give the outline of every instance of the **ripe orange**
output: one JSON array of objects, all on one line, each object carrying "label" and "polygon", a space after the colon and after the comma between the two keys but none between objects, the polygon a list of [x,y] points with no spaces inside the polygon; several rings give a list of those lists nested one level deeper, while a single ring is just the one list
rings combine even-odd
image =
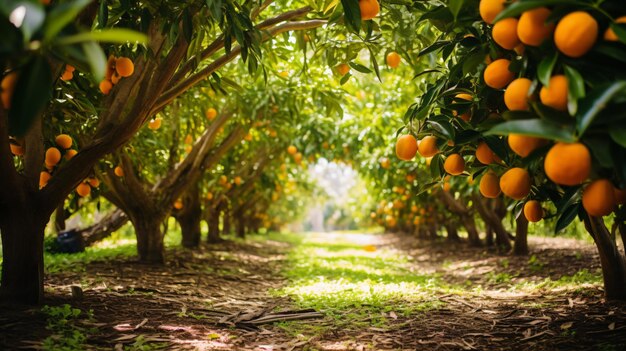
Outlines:
[{"label": "ripe orange", "polygon": [[67,70],[63,72],[61,76],[61,80],[66,81],[70,81],[73,77],[73,72]]},{"label": "ripe orange", "polygon": [[39,188],[42,188],[46,186],[51,177],[50,173],[46,171],[42,171],[41,173],[40,171]]},{"label": "ripe orange", "polygon": [[221,175],[218,181],[219,184],[222,185],[222,186],[227,184],[228,183],[228,179],[227,176],[223,175]]},{"label": "ripe orange", "polygon": [[464,170],[465,164],[463,157],[459,154],[455,153],[448,156],[444,162],[444,170],[448,173],[452,175],[457,175],[462,174]]},{"label": "ripe orange", "polygon": [[242,178],[238,176],[236,176],[235,178],[234,176],[233,183],[236,185],[241,185],[242,181]]},{"label": "ripe orange", "polygon": [[183,208],[183,203],[181,199],[178,199],[174,202],[173,207],[178,210],[179,210]]},{"label": "ripe orange", "polygon": [[288,154],[293,155],[295,155],[297,152],[297,148],[295,146],[291,145],[289,146],[288,146],[287,150]]},{"label": "ripe orange", "polygon": [[479,186],[479,190],[482,195],[487,198],[494,198],[498,197],[501,191],[498,176],[494,172],[490,171],[483,175],[480,181]]},{"label": "ripe orange", "polygon": [[73,149],[70,149],[65,152],[64,158],[69,161],[70,160],[78,153],[78,151]]},{"label": "ripe orange", "polygon": [[100,184],[100,183],[99,179],[95,178],[90,178],[89,177],[88,182],[91,187],[98,188]]},{"label": "ripe orange", "polygon": [[531,186],[531,179],[528,171],[522,168],[516,167],[510,169],[503,174],[500,179],[500,187],[503,193],[508,196],[516,200],[520,200],[527,196],[530,192]]},{"label": "ripe orange", "polygon": [[59,150],[55,147],[51,147],[46,150],[45,157],[45,164],[50,167],[53,167],[58,164],[61,159],[61,154]]},{"label": "ripe orange", "polygon": [[364,20],[369,20],[375,18],[378,14],[380,10],[380,6],[377,0],[359,0],[359,4],[361,15],[361,19]]},{"label": "ripe orange", "polygon": [[449,192],[451,188],[451,187],[450,183],[446,181],[447,182],[444,182],[442,187],[444,191]]},{"label": "ripe orange", "polygon": [[522,135],[516,134],[510,134],[508,137],[508,144],[512,151],[518,155],[522,157],[526,157],[532,153],[536,149],[546,144],[547,141],[545,139]]},{"label": "ripe orange", "polygon": [[247,133],[244,137],[244,140],[248,141],[252,141],[253,139],[253,135],[251,133]]},{"label": "ripe orange", "polygon": [[216,109],[211,107],[206,110],[205,114],[207,118],[207,119],[212,120],[217,116],[217,111]]},{"label": "ripe orange", "polygon": [[350,69],[349,65],[345,63],[340,63],[336,68],[337,72],[342,76],[346,75],[350,70]]},{"label": "ripe orange", "polygon": [[432,136],[427,136],[423,138],[422,138],[420,142],[418,144],[418,151],[421,156],[426,157],[431,157],[435,155],[439,152],[439,150],[437,146],[437,141],[436,137]]},{"label": "ripe orange", "polygon": [[294,160],[296,164],[300,164],[302,160],[303,156],[300,152],[297,152],[297,153],[293,155]]},{"label": "ripe orange", "polygon": [[18,76],[17,72],[13,71],[5,76],[0,83],[0,97],[2,101],[3,107],[8,110],[11,106],[11,101],[15,88]]},{"label": "ripe orange", "polygon": [[113,85],[114,85],[118,84],[121,79],[121,76],[116,72],[115,71],[112,75],[110,80]]},{"label": "ripe orange", "polygon": [[518,21],[516,18],[506,18],[499,21],[493,26],[492,31],[492,35],[493,39],[497,44],[503,48],[508,50],[512,50],[520,44],[520,40],[517,33]]},{"label": "ripe orange", "polygon": [[482,141],[477,146],[475,155],[477,160],[481,163],[487,165],[491,164],[495,162],[499,162],[501,161],[497,155],[490,149],[486,142]]},{"label": "ripe orange", "polygon": [[592,182],[583,190],[582,199],[582,203],[584,208],[590,216],[602,216],[609,215],[615,207],[616,203],[613,184],[607,179],[599,179]]},{"label": "ripe orange", "polygon": [[116,166],[114,170],[114,174],[119,177],[123,177],[124,175],[124,171],[122,167],[120,166]]},{"label": "ripe orange", "polygon": [[208,192],[206,196],[207,201],[208,200],[212,200],[214,196],[213,195],[211,192]]},{"label": "ripe orange", "polygon": [[117,73],[122,77],[128,77],[132,75],[134,71],[134,65],[132,60],[126,57],[119,57],[115,62],[115,68]]},{"label": "ripe orange", "polygon": [[89,184],[85,183],[81,183],[76,187],[76,191],[79,196],[84,197],[88,196],[90,194],[91,190],[91,188]]},{"label": "ripe orange", "polygon": [[509,70],[510,61],[506,59],[499,59],[494,61],[488,65],[484,72],[484,80],[487,85],[492,88],[497,89],[501,89],[505,87],[512,81],[515,79],[514,73]]},{"label": "ripe orange", "polygon": [[396,153],[397,157],[404,161],[408,161],[415,157],[418,149],[417,141],[411,134],[407,134],[398,138],[396,145]]},{"label": "ripe orange", "polygon": [[520,40],[523,43],[530,46],[538,46],[551,36],[554,29],[554,23],[546,23],[547,19],[551,15],[551,11],[545,7],[541,7],[526,11],[520,17],[517,29],[517,33]]},{"label": "ripe orange", "polygon": [[184,149],[187,154],[191,152],[193,148],[191,145],[185,145],[185,148]]},{"label": "ripe orange", "polygon": [[390,165],[391,164],[389,159],[385,157],[384,157],[380,160],[380,164],[383,169],[389,169]]},{"label": "ripe orange", "polygon": [[564,75],[556,75],[551,77],[549,81],[549,85],[541,88],[540,93],[540,98],[541,102],[545,105],[553,108],[560,111],[567,111],[568,99],[568,78]]},{"label": "ripe orange", "polygon": [[105,74],[105,80],[111,80],[111,78],[113,74],[115,71],[115,66],[116,58],[112,55],[110,55],[107,61],[106,69]]},{"label": "ripe orange", "polygon": [[[604,34],[604,39],[608,41],[619,41],[619,39],[615,33],[612,28],[608,27]],[[626,23],[626,16],[624,16],[617,18],[614,23]]]},{"label": "ripe orange", "polygon": [[563,17],[557,25],[554,40],[557,47],[562,53],[570,57],[577,58],[582,56],[590,50],[596,42],[598,35],[598,23],[593,17],[586,12],[582,11],[575,11]]},{"label": "ripe orange", "polygon": [[552,147],[546,155],[544,162],[544,170],[549,179],[555,183],[561,185],[565,185],[572,186],[580,184],[589,176],[591,169],[591,156],[587,147],[583,144],[578,142],[572,143],[567,143],[559,142]]},{"label": "ripe orange", "polygon": [[479,6],[479,12],[481,17],[485,22],[492,25],[495,18],[504,8],[505,0],[481,0]]},{"label": "ripe orange", "polygon": [[187,144],[192,144],[193,142],[193,137],[189,134],[185,136],[184,143]]},{"label": "ripe orange", "polygon": [[16,143],[10,142],[9,144],[11,153],[16,156],[20,156],[24,155],[24,148]]},{"label": "ripe orange", "polygon": [[57,136],[56,135],[55,142],[56,144],[63,149],[69,149],[72,145],[72,140],[70,136],[66,134],[61,134]]},{"label": "ripe orange", "polygon": [[544,216],[544,212],[539,201],[535,200],[528,200],[524,205],[523,209],[524,215],[529,222],[537,222],[541,220]]},{"label": "ripe orange", "polygon": [[113,86],[112,82],[108,80],[104,80],[100,82],[99,87],[100,90],[104,95],[108,95],[110,92]]},{"label": "ripe orange", "polygon": [[524,111],[529,109],[528,102],[529,96],[529,91],[533,82],[529,79],[525,78],[518,78],[511,82],[507,88],[504,94],[504,98],[505,104],[509,110],[515,111],[518,110],[522,110]]},{"label": "ripe orange", "polygon": [[161,127],[162,121],[163,120],[159,117],[157,117],[155,118],[150,120],[148,124],[148,128],[152,130],[157,130]]},{"label": "ripe orange", "polygon": [[[461,99],[469,101],[472,101],[473,99],[472,95],[465,93],[460,93],[455,96],[456,99]],[[469,110],[459,116],[463,121],[469,122],[471,118],[471,114],[470,110]],[[455,116],[457,113],[455,110],[454,112]]]},{"label": "ripe orange", "polygon": [[415,181],[416,177],[414,175],[410,174],[405,177],[405,178],[408,183],[413,183]]},{"label": "ripe orange", "polygon": [[386,62],[389,67],[393,68],[397,68],[399,65],[401,61],[401,57],[400,56],[397,52],[393,51],[391,52],[389,52],[386,57]]}]

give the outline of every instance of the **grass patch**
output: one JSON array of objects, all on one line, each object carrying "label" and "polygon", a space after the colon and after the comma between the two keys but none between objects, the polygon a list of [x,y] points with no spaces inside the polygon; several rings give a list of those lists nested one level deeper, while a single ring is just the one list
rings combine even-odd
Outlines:
[{"label": "grass patch", "polygon": [[[288,234],[288,241],[298,243],[289,254],[286,268],[282,273],[289,279],[289,285],[273,293],[277,295],[287,295],[292,297],[301,308],[312,308],[322,311],[332,318],[334,327],[355,328],[371,326],[384,327],[389,324],[390,315],[404,316],[441,307],[443,303],[435,297],[450,292],[453,288],[442,282],[439,276],[434,274],[423,274],[412,270],[407,257],[390,248],[377,248],[373,251],[365,250],[377,240],[375,235],[352,234],[348,233],[320,234],[309,233],[304,235]],[[287,332],[303,333],[305,331],[317,333],[322,331],[317,327],[304,326],[294,323],[284,323],[282,327],[295,329]]]}]

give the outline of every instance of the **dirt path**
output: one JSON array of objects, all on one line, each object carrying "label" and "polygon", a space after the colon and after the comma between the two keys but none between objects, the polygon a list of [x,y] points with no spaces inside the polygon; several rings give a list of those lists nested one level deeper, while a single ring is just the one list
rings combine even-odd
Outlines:
[{"label": "dirt path", "polygon": [[[49,274],[46,288],[51,308],[23,310],[4,308],[0,314],[0,349],[15,349],[19,347],[76,350],[93,349],[112,350],[417,350],[626,350],[626,304],[607,304],[602,300],[601,282],[593,246],[578,241],[559,239],[532,239],[530,257],[505,256],[459,244],[423,242],[404,236],[344,233],[280,236],[269,240],[206,246],[197,251],[177,249],[168,253],[169,264],[159,267],[136,264],[130,259],[100,261],[74,266],[71,272]],[[293,310],[312,309],[324,313],[322,318],[253,325],[249,322],[273,316],[278,311]],[[81,288],[74,297],[70,293],[73,285]]]}]

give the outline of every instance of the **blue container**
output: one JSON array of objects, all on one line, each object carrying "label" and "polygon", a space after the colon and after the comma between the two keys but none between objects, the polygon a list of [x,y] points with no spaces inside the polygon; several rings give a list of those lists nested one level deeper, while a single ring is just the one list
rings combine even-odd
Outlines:
[{"label": "blue container", "polygon": [[76,230],[72,229],[70,230],[62,231],[58,233],[57,239],[58,247],[59,252],[66,253],[73,253],[84,252],[85,246],[82,237]]}]

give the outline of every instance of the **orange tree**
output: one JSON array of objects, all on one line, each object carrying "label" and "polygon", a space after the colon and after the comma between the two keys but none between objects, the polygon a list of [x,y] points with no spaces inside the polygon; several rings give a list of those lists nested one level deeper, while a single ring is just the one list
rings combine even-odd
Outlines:
[{"label": "orange tree", "polygon": [[[36,0],[2,4],[1,25],[9,40],[3,40],[2,63],[2,101],[0,129],[0,167],[2,171],[2,216],[0,223],[3,245],[2,295],[8,299],[35,302],[42,297],[43,258],[42,251],[43,229],[51,214],[61,201],[88,177],[93,166],[104,156],[116,150],[130,139],[145,122],[187,90],[210,77],[217,79],[214,72],[239,56],[245,61],[250,72],[256,72],[262,61],[261,45],[275,36],[293,30],[316,28],[326,24],[326,20],[309,18],[313,8],[290,3],[272,2],[238,4],[230,1],[212,4],[202,1],[151,2],[134,5],[128,2],[53,1],[45,10]],[[48,162],[54,173],[41,190],[38,183],[44,163],[44,145],[52,147],[52,135],[42,128],[42,121],[55,117],[64,121],[75,117],[86,119],[80,130],[72,131],[72,138],[83,141],[77,154],[68,161],[59,162],[60,150],[48,152]],[[128,44],[99,46],[95,41],[119,39],[119,27],[146,33],[147,45],[135,45],[137,37],[122,31],[122,40],[130,40]],[[10,143],[18,154],[25,152],[21,159],[11,157]],[[80,33],[80,27],[97,28],[92,32]],[[107,61],[103,51],[112,57]],[[11,144],[9,135],[17,138]]]},{"label": "orange tree", "polygon": [[425,92],[407,111],[408,121],[419,127],[413,133],[420,138],[431,134],[436,137],[440,152],[432,159],[438,174],[471,175],[477,179],[482,197],[495,198],[503,196],[513,202],[519,225],[526,219],[534,222],[544,217],[555,219],[557,233],[577,217],[582,221],[595,242],[600,255],[607,298],[626,300],[626,263],[603,219],[607,215],[624,236],[623,188],[626,180],[622,107],[626,91],[626,77],[622,68],[626,54],[626,30],[620,22],[625,10],[619,1],[519,1],[509,4],[499,0],[477,1],[451,1],[445,6],[431,7],[424,17],[440,31],[440,35],[431,45],[420,52],[420,56],[438,62],[431,76],[424,80]]}]

